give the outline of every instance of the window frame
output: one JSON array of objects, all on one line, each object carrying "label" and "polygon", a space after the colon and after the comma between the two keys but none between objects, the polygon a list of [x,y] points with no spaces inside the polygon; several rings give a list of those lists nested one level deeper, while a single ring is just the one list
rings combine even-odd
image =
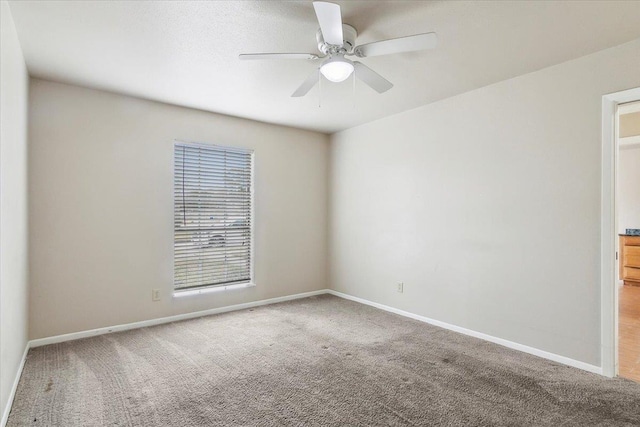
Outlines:
[{"label": "window frame", "polygon": [[[247,288],[256,286],[255,277],[255,170],[256,166],[255,161],[255,150],[247,147],[180,140],[181,139],[174,139],[172,145],[172,211],[173,235],[172,244],[173,255],[172,272],[172,292],[174,297],[178,297]],[[249,155],[250,163],[250,190],[249,195],[250,205],[249,216],[250,214],[249,229],[249,279],[245,281],[216,285],[204,285],[195,287],[180,289],[175,287],[175,240],[176,236],[175,215],[176,203],[175,190],[176,164],[175,151],[177,145],[183,145],[198,146],[208,148],[217,148],[222,150],[243,151]]]}]

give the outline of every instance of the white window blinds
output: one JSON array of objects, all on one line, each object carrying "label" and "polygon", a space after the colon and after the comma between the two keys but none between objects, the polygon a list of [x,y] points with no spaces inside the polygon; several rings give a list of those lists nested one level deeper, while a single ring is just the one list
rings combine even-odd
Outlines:
[{"label": "white window blinds", "polygon": [[176,142],[174,146],[174,286],[177,291],[197,288],[221,286],[251,281],[252,179],[252,152],[244,149]]}]

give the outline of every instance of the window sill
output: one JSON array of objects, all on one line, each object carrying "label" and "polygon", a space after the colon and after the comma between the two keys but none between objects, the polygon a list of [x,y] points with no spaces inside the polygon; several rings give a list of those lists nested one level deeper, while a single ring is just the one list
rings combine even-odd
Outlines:
[{"label": "window sill", "polygon": [[228,291],[248,288],[257,286],[252,282],[248,282],[246,283],[239,283],[230,285],[213,287],[207,288],[184,290],[182,291],[178,290],[173,292],[173,297],[181,297],[195,295]]}]

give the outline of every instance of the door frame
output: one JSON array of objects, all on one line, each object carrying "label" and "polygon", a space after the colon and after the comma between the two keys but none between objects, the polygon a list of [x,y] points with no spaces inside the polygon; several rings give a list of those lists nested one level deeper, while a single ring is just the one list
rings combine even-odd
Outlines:
[{"label": "door frame", "polygon": [[640,87],[610,94],[602,96],[602,107],[601,206],[601,301],[601,359],[602,375],[609,377],[614,377],[618,375],[618,285],[616,273],[617,267],[616,253],[617,249],[617,203],[616,196],[618,161],[618,126],[617,113],[619,104],[640,100]]}]

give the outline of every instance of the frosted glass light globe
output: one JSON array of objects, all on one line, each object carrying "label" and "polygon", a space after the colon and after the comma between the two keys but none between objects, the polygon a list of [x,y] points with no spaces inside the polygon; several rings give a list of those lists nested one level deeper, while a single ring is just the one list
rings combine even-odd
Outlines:
[{"label": "frosted glass light globe", "polygon": [[326,61],[321,67],[320,71],[329,81],[336,82],[341,82],[345,80],[350,76],[354,69],[352,62],[348,60],[341,56],[335,56]]}]

